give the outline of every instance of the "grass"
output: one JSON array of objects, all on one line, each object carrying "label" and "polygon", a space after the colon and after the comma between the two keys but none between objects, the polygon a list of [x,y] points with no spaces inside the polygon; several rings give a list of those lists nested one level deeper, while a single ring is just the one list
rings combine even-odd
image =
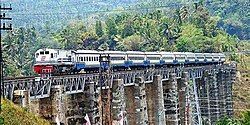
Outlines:
[{"label": "grass", "polygon": [[[0,117],[4,119],[4,125],[49,125],[51,124],[47,121],[35,115],[34,114],[27,111],[25,109],[13,104],[12,102],[7,100],[3,100],[2,105],[2,111],[0,115]],[[1,119],[0,121],[1,123]]]}]

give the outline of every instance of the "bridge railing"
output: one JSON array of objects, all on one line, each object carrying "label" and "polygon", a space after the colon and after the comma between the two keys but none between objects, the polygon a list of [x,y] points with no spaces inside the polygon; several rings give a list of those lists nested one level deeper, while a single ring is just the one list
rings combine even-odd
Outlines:
[{"label": "bridge railing", "polygon": [[[85,84],[87,84],[91,82],[95,82],[98,86],[99,75],[98,73],[94,73],[92,74],[80,74],[72,75],[52,76],[47,79],[38,79],[35,77],[27,77],[19,78],[5,79],[4,82],[5,83],[4,90],[6,98],[12,99],[14,91],[17,90],[25,90],[29,91],[31,98],[44,98],[49,96],[50,92],[51,86],[56,85],[64,85],[64,92],[67,94],[71,94],[84,92]],[[138,70],[113,72],[111,75],[111,79],[119,79],[123,79],[125,87],[126,86],[133,85],[135,82],[135,78],[138,77],[143,77],[146,84],[147,83],[152,83],[154,74],[155,75],[160,75],[162,76],[162,80],[165,81],[169,79],[169,75],[172,73],[176,73],[177,78],[181,78],[181,73],[184,71],[188,72],[190,77],[189,77],[191,80],[191,74],[194,73],[196,79],[197,78],[201,78],[205,70],[210,71],[211,71],[219,67],[222,68],[220,67],[228,68],[228,66],[224,65],[207,65],[207,66],[185,67],[176,67],[153,69]]]}]

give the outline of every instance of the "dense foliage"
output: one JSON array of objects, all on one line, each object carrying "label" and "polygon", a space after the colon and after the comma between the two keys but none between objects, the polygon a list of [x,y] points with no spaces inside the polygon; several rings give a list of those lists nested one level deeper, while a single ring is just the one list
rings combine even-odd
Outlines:
[{"label": "dense foliage", "polygon": [[190,8],[194,6],[193,3],[201,1],[203,5],[207,7],[209,12],[214,16],[218,17],[218,27],[222,28],[228,33],[232,35],[236,34],[240,39],[250,39],[250,28],[249,1],[245,0],[190,0],[143,0],[145,1],[137,0],[65,0],[61,1],[41,0],[24,0],[20,1],[6,0],[1,1],[6,4],[11,3],[14,11],[10,14],[13,18],[13,22],[15,26],[29,26],[34,25],[39,30],[43,30],[45,25],[50,25],[51,29],[55,30],[66,24],[69,20],[80,19],[86,22],[91,22],[97,18],[104,20],[110,15],[113,15],[121,12],[134,13],[146,13],[154,11],[157,9],[161,9],[167,11],[168,16],[174,16],[174,10],[179,8],[182,6],[186,6],[186,8]]},{"label": "dense foliage", "polygon": [[232,118],[224,117],[222,118],[218,121],[217,121],[216,125],[250,125],[250,111],[246,111],[244,112],[243,112],[241,117],[237,119],[236,118]]},{"label": "dense foliage", "polygon": [[4,122],[5,125],[49,125],[51,124],[47,121],[39,117],[34,114],[30,113],[24,109],[15,105],[11,102],[6,100],[3,100],[2,105],[2,110],[0,116],[0,118],[3,118]]},{"label": "dense foliage", "polygon": [[[205,52],[225,52],[236,53],[238,50],[242,51],[250,49],[243,46],[249,46],[249,42],[246,40],[242,42],[235,36],[230,35],[222,29],[219,28],[220,18],[210,15],[209,11],[203,2],[199,2],[188,6],[183,6],[175,10],[173,15],[169,17],[169,11],[164,9],[156,9],[155,11],[139,12],[143,10],[138,10],[138,12],[132,13],[123,12],[112,16],[107,16],[106,19],[97,18],[91,23],[82,21],[81,19],[75,19],[69,22],[57,30],[53,30],[52,25],[45,24],[42,30],[35,26],[23,27],[19,28],[7,33],[3,39],[3,45],[5,65],[5,76],[10,76],[33,75],[32,68],[34,61],[34,52],[39,48],[81,49],[108,50],[120,50],[127,51],[131,50],[144,51],[174,51]],[[234,54],[230,57],[234,60],[239,60],[237,55]],[[143,4],[143,6],[149,6],[149,4]]]}]

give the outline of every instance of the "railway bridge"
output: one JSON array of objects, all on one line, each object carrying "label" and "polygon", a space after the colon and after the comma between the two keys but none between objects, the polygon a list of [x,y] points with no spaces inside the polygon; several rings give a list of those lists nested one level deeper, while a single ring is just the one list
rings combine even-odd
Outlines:
[{"label": "railway bridge", "polygon": [[155,125],[173,125],[214,124],[220,118],[224,116],[232,116],[233,112],[232,91],[232,87],[235,81],[236,64],[225,64],[194,66],[179,66],[159,68],[153,68],[137,70],[111,72],[107,74],[90,73],[86,74],[69,75],[51,76],[47,78],[28,77],[4,79],[4,96],[9,99],[35,113],[53,122],[68,125],[82,124],[89,120],[94,125],[100,124],[107,125],[111,124],[144,125],[148,124]]}]

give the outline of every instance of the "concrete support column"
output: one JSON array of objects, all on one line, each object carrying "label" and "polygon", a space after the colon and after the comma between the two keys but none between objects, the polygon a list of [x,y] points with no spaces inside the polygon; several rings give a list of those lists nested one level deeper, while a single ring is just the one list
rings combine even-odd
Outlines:
[{"label": "concrete support column", "polygon": [[25,108],[29,108],[30,102],[30,95],[29,91],[25,90],[15,90],[14,92],[14,96],[13,101],[15,104],[19,104],[21,106]]},{"label": "concrete support column", "polygon": [[208,78],[209,74],[208,71],[205,70],[201,81],[201,95],[199,99],[200,99],[201,111],[201,115],[204,121],[204,124],[211,125],[210,107],[209,94],[209,76]]},{"label": "concrete support column", "polygon": [[111,111],[113,120],[113,124],[118,125],[119,125],[119,122],[123,122],[124,125],[126,122],[126,118],[125,105],[124,88],[123,79],[116,79],[113,81],[112,90],[112,96],[113,94],[112,103],[112,107]]},{"label": "concrete support column", "polygon": [[85,101],[84,106],[84,110],[87,114],[89,118],[90,122],[94,125],[99,123],[97,122],[100,122],[100,118],[98,110],[97,96],[98,94],[96,88],[95,82],[90,82],[85,84],[85,91],[84,93],[86,102],[85,100],[84,103]]},{"label": "concrete support column", "polygon": [[218,96],[219,96],[218,91],[217,76],[217,71],[215,70],[213,70],[209,77],[209,82],[210,88],[209,86],[210,90],[209,88],[210,99],[209,97],[211,112],[211,123],[214,124],[219,118],[219,106],[218,101],[219,103]]},{"label": "concrete support column", "polygon": [[235,68],[227,69],[226,70],[225,78],[226,84],[227,85],[225,89],[226,89],[226,111],[228,116],[231,117],[233,116],[233,102],[232,89],[234,82],[235,84],[236,76],[236,68],[234,67]]},{"label": "concrete support column", "polygon": [[136,100],[134,96],[135,92],[135,86],[127,86],[124,88],[125,92],[125,96],[126,108],[127,118],[126,116],[127,120],[127,124],[125,125],[136,125],[136,119],[137,119],[136,115],[136,111],[135,100]]},{"label": "concrete support column", "polygon": [[218,72],[217,78],[218,84],[219,93],[218,91],[219,96],[218,97],[219,103],[220,117],[222,117],[226,115],[226,97],[225,99],[226,95],[226,91],[225,91],[226,89],[225,88],[226,86],[225,81],[226,83],[225,78],[225,73],[224,69],[220,69]]},{"label": "concrete support column", "polygon": [[136,109],[136,124],[139,125],[147,125],[148,123],[147,106],[146,100],[145,83],[143,78],[139,77],[135,79],[135,93],[134,93]]},{"label": "concrete support column", "polygon": [[40,115],[41,117],[40,110],[40,99],[36,98],[32,98],[34,99],[30,100],[29,109],[29,111],[37,115]]},{"label": "concrete support column", "polygon": [[86,115],[86,111],[85,109],[91,104],[88,104],[84,103],[88,100],[83,93],[76,93],[72,94],[67,94],[64,98],[66,115],[65,120],[66,120],[65,124],[68,125],[72,125],[72,124],[76,125],[85,123],[85,118],[84,118]]},{"label": "concrete support column", "polygon": [[178,94],[179,104],[180,120],[180,124],[183,125],[187,125],[187,119],[186,104],[187,106],[186,102],[187,104],[186,100],[188,97],[187,98],[186,88],[187,90],[186,86],[187,88],[189,78],[188,77],[188,72],[183,72],[181,76],[181,79],[178,84]]},{"label": "concrete support column", "polygon": [[147,109],[149,124],[152,125],[164,125],[166,124],[165,115],[163,92],[162,79],[160,75],[157,75],[153,77],[153,83],[151,84],[146,84],[146,93],[147,105]]},{"label": "concrete support column", "polygon": [[65,123],[65,115],[64,108],[63,91],[63,87],[65,86],[61,85],[55,85],[51,87],[50,100],[51,98],[51,118],[52,122],[57,123]]},{"label": "concrete support column", "polygon": [[104,89],[104,87],[103,87],[100,94],[99,95],[99,101],[98,99],[99,103],[98,101],[99,106],[100,118],[101,124],[106,125],[111,125],[112,123],[111,105],[112,105],[111,103],[112,99],[111,101],[112,97],[111,88],[108,88],[108,87]]},{"label": "concrete support column", "polygon": [[177,87],[177,82],[176,75],[175,73],[171,73],[169,79],[164,86],[164,93],[165,95],[164,102],[165,100],[164,105],[166,106],[164,106],[166,110],[166,124],[169,125],[178,125],[179,123],[179,116],[178,118],[179,114],[178,104]]}]

